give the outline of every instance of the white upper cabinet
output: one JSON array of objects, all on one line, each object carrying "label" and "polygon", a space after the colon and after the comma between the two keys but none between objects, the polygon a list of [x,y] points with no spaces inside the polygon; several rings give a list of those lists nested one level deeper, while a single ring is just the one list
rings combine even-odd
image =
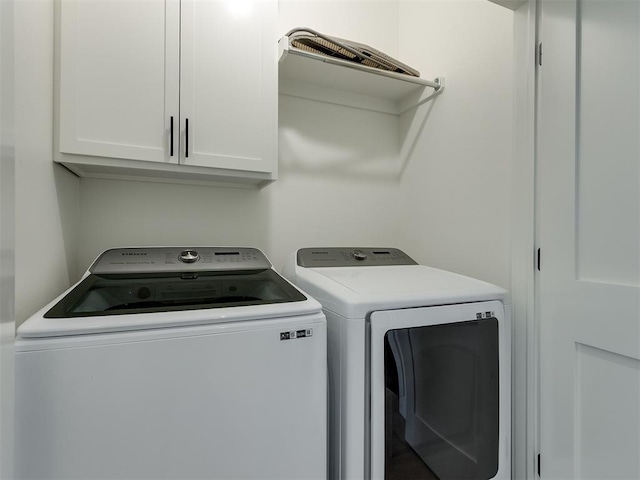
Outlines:
[{"label": "white upper cabinet", "polygon": [[270,0],[63,0],[58,3],[58,141],[55,159],[79,175],[104,178],[142,178],[164,182],[198,183],[236,182],[246,184],[264,184],[277,178],[277,2]]}]

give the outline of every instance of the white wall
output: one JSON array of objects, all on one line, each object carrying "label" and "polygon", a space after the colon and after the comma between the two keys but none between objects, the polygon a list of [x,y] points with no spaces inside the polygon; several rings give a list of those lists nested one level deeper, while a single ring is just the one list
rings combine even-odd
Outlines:
[{"label": "white wall", "polygon": [[[416,115],[426,117],[423,131],[408,162],[401,182],[402,206],[407,218],[404,232],[405,246],[421,262],[475,277],[509,288],[509,224],[510,164],[513,153],[513,12],[484,0],[425,0],[400,2],[400,53],[404,61],[420,70],[423,76],[430,77],[442,75],[446,77],[446,90],[430,105],[421,106]],[[431,108],[428,117],[424,111]]]},{"label": "white wall", "polygon": [[[31,61],[21,60],[20,132],[29,132],[31,140],[22,137],[18,178],[19,244],[17,308],[20,322],[75,279],[103,249],[124,245],[210,244],[253,245],[264,249],[278,269],[296,247],[319,245],[381,245],[402,247],[417,259],[508,286],[508,161],[511,145],[510,89],[512,13],[483,0],[459,1],[438,0],[419,2],[388,0],[280,0],[280,34],[296,26],[308,26],[330,34],[365,42],[419,68],[425,77],[447,75],[447,90],[434,105],[411,156],[398,163],[389,162],[402,138],[391,116],[280,95],[280,169],[278,181],[262,190],[189,186],[123,181],[83,179],[77,183],[51,161],[51,27],[50,3],[40,0],[26,3],[23,22],[31,15],[29,28],[24,27],[19,51]],[[42,281],[32,285],[30,271],[38,271]],[[476,184],[488,190],[484,195],[469,189]],[[451,194],[460,185],[460,194]]]},{"label": "white wall", "polygon": [[13,479],[13,431],[14,401],[13,397],[14,387],[14,299],[15,281],[14,258],[15,254],[14,229],[15,198],[14,193],[15,164],[14,145],[14,80],[13,75],[14,57],[13,0],[0,1],[0,479]]},{"label": "white wall", "polygon": [[15,1],[15,101],[16,209],[16,321],[21,322],[63,290],[76,276],[78,221],[78,179],[61,166],[54,165],[52,159],[53,93],[53,2],[46,0]]}]

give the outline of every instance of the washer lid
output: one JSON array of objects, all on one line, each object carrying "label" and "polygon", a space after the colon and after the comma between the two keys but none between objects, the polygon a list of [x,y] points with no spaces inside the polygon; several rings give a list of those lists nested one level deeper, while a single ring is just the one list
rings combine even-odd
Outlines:
[{"label": "washer lid", "polygon": [[271,269],[228,272],[181,272],[113,274],[89,274],[65,296],[44,314],[44,318],[66,318],[134,314],[258,305],[304,301],[306,297]]},{"label": "washer lid", "polygon": [[41,338],[122,332],[177,327],[184,327],[219,324],[229,325],[229,330],[235,329],[232,325],[238,322],[249,322],[259,328],[258,323],[272,320],[317,318],[321,311],[321,305],[311,297],[303,301],[292,303],[282,303],[235,307],[231,306],[209,309],[201,309],[178,311],[165,311],[150,313],[135,313],[112,316],[95,316],[56,318],[45,318],[44,314],[51,305],[44,308],[25,321],[17,330],[20,338]]},{"label": "washer lid", "polygon": [[308,298],[271,268],[271,264],[259,250],[253,249],[181,248],[151,248],[147,249],[120,249],[108,251],[100,256],[81,280],[22,324],[17,331],[21,337],[42,337],[135,330],[172,326],[181,326],[287,317],[320,312],[321,307],[315,300]]},{"label": "washer lid", "polygon": [[35,314],[18,328],[18,334],[22,337],[48,337],[146,329],[270,319],[315,314],[321,311],[320,303],[304,295],[272,269],[236,272],[218,272],[147,274],[90,274],[55,300]]}]

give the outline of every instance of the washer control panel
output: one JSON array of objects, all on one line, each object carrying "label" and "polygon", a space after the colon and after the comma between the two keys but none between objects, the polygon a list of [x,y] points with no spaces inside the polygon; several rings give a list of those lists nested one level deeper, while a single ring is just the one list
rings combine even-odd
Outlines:
[{"label": "washer control panel", "polygon": [[297,251],[297,265],[310,268],[317,267],[338,267],[371,266],[410,265],[418,265],[413,259],[399,249],[391,248],[336,247],[331,247],[327,248],[304,248]]},{"label": "washer control panel", "polygon": [[108,250],[101,254],[89,269],[92,274],[154,273],[169,272],[252,270],[271,268],[271,264],[265,255],[257,248],[217,247],[148,247],[144,248],[121,248]]}]

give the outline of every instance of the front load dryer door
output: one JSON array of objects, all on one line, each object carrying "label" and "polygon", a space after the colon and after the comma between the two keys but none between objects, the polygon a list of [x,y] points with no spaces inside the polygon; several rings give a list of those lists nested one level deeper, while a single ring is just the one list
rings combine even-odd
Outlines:
[{"label": "front load dryer door", "polygon": [[375,312],[370,315],[371,473],[372,479],[477,479],[510,478],[509,446],[510,426],[510,363],[509,330],[502,302],[490,301],[447,306],[416,308]]}]

